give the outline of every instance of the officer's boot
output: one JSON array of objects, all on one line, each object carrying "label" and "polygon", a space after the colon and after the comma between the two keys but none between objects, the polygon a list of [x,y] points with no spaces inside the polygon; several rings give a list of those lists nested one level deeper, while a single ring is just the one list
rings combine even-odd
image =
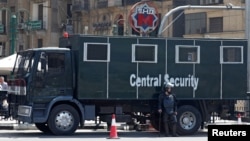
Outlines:
[{"label": "officer's boot", "polygon": [[169,128],[168,123],[164,123],[165,135],[167,138],[169,135]]},{"label": "officer's boot", "polygon": [[176,124],[177,123],[172,123],[172,135],[173,137],[177,137],[178,136],[176,132],[176,127],[177,129]]}]

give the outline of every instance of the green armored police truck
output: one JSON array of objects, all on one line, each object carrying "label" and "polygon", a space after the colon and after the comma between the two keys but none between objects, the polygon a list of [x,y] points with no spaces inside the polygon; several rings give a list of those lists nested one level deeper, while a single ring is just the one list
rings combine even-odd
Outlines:
[{"label": "green armored police truck", "polygon": [[247,84],[247,41],[237,39],[192,39],[139,37],[111,36],[72,35],[66,38],[60,38],[60,43],[59,47],[47,47],[30,49],[25,51],[18,52],[16,63],[12,75],[12,79],[9,79],[9,115],[18,120],[21,121],[35,124],[37,128],[45,133],[52,133],[56,135],[68,135],[73,134],[76,130],[85,125],[85,121],[92,120],[97,120],[100,122],[107,122],[108,128],[111,123],[111,115],[115,113],[117,122],[124,122],[135,127],[141,124],[145,124],[148,119],[155,129],[159,130],[161,125],[159,125],[160,114],[157,111],[158,96],[165,82],[170,82],[174,84],[173,92],[177,95],[178,101],[178,119],[177,132],[181,135],[190,135],[196,133],[206,123],[211,121],[211,115],[216,112],[221,118],[232,119],[236,117],[235,105],[237,100],[246,100]]}]

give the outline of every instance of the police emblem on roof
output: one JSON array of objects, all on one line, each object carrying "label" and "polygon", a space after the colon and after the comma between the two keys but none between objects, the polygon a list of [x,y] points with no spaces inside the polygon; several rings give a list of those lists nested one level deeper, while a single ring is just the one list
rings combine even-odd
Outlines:
[{"label": "police emblem on roof", "polygon": [[158,25],[158,14],[157,10],[153,5],[152,7],[152,3],[146,2],[140,2],[136,4],[135,4],[132,8],[130,12],[130,23],[134,30],[141,33],[148,33],[154,31],[155,29]]}]

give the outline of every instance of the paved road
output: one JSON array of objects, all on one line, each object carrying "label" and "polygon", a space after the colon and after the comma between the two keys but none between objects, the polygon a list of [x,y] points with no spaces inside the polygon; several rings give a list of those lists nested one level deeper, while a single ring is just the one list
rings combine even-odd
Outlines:
[{"label": "paved road", "polygon": [[[110,132],[103,128],[103,129],[92,130],[90,129],[78,129],[74,135],[70,136],[60,136],[48,135],[44,134],[38,130],[36,129],[34,125],[26,124],[17,124],[17,122],[12,120],[2,120],[4,119],[0,120],[0,140],[3,141],[28,141],[26,140],[39,141],[41,140],[46,141],[51,141],[56,139],[60,139],[60,141],[73,141],[77,141],[88,140],[101,141],[109,139],[110,135],[109,136]],[[173,137],[169,137],[159,136],[158,132],[154,130],[146,131],[139,131],[123,130],[122,128],[118,127],[117,128],[117,132],[119,139],[118,137],[119,140],[128,141],[136,141],[140,140],[147,141],[161,141],[167,139],[167,140],[176,141],[207,141],[208,139],[207,135],[208,137],[207,129],[200,130],[196,134],[188,136]],[[215,123],[216,124],[237,124],[237,122],[235,121],[226,121],[225,120]]]},{"label": "paved road", "polygon": [[[70,136],[58,136],[48,135],[44,134],[37,130],[0,130],[0,140],[3,141],[28,141],[26,140],[39,141],[41,140],[46,141],[55,141],[56,139],[60,139],[60,141],[72,141],[80,141],[84,140],[91,141],[100,141],[109,140],[109,134],[111,134],[107,131],[101,130],[99,129],[94,131],[85,129],[86,130],[77,130],[77,131],[74,135]],[[167,140],[176,141],[207,141],[207,133],[205,130],[200,131],[196,134],[191,136],[169,137],[167,137],[159,136],[158,132],[151,131],[147,132],[129,131],[119,130],[117,131],[118,137],[119,138],[114,140],[131,141],[136,141],[140,140],[147,141],[161,141],[167,139]]]},{"label": "paved road", "polygon": [[[13,140],[18,141],[25,141],[29,140],[36,141],[43,140],[48,141],[58,139],[60,139],[60,141],[68,141],[70,138],[70,141],[82,141],[82,139],[90,141],[92,140],[97,141],[108,140],[110,136],[110,132],[105,129],[95,129],[97,130],[89,129],[78,129],[74,135],[70,136],[60,136],[48,135],[44,134],[38,130],[36,129],[34,125],[26,124],[17,124],[17,122],[12,120],[2,120],[4,119],[0,120],[0,140],[3,141],[9,141]],[[136,141],[140,140],[149,141],[157,141],[155,140],[161,141],[164,139],[168,138],[172,141],[207,141],[207,131],[205,128],[204,130],[200,130],[197,134],[189,136],[171,137],[164,137],[162,134],[160,137],[158,132],[154,130],[145,131],[123,130],[123,128],[119,127],[117,127],[117,131],[118,137],[119,140],[128,141]]]}]

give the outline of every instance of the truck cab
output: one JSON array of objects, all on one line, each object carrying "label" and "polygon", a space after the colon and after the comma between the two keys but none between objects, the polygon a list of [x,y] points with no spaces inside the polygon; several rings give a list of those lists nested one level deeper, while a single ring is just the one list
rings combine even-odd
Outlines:
[{"label": "truck cab", "polygon": [[36,123],[36,126],[42,130],[49,131],[49,128],[47,126],[49,116],[49,112],[53,105],[54,107],[57,101],[65,101],[72,100],[74,96],[73,93],[74,87],[73,79],[74,63],[72,63],[72,58],[70,50],[66,48],[50,47],[40,48],[32,49],[25,51],[19,52],[16,59],[16,63],[14,69],[12,73],[12,79],[9,79],[9,95],[8,99],[9,103],[9,114],[15,118],[22,121],[32,123]]}]

